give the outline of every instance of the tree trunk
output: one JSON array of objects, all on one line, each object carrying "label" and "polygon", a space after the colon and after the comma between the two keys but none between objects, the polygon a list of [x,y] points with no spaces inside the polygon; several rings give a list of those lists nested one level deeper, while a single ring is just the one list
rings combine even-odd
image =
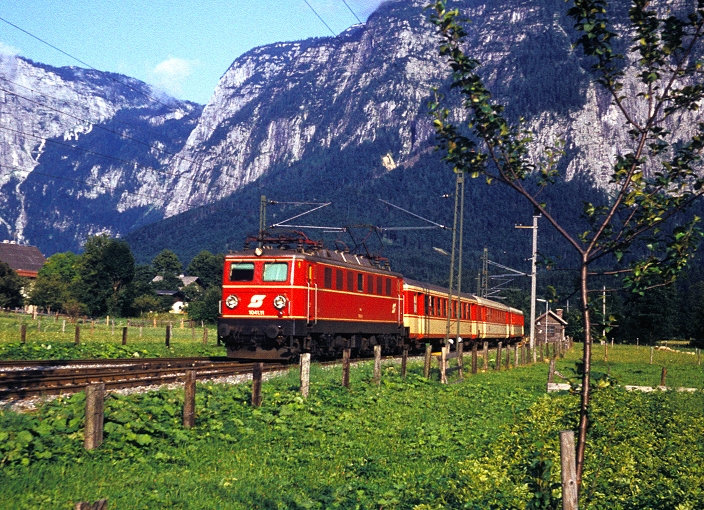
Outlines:
[{"label": "tree trunk", "polygon": [[578,490],[581,489],[582,476],[584,464],[588,422],[588,413],[590,394],[591,347],[591,326],[589,310],[588,287],[588,275],[587,256],[583,255],[580,273],[581,297],[581,305],[584,322],[583,370],[580,410],[580,417],[578,433],[578,440],[576,456],[576,473]]}]

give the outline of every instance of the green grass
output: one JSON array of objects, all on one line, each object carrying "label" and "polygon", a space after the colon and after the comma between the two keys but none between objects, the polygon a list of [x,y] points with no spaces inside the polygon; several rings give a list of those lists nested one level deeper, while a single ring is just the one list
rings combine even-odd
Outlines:
[{"label": "green grass", "polygon": [[[175,318],[172,327],[172,335],[169,349],[165,345],[165,325],[159,325],[155,328],[150,321],[145,321],[143,327],[129,326],[128,331],[127,345],[122,347],[122,328],[128,325],[126,319],[115,320],[114,328],[103,320],[80,325],[80,345],[75,345],[75,335],[76,325],[68,322],[64,326],[63,319],[41,317],[37,320],[32,320],[31,316],[0,316],[0,359],[60,359],[152,357],[225,356],[225,347],[216,345],[217,335],[215,327],[206,325],[208,332],[208,345],[203,345],[203,328],[197,327],[192,330],[186,325],[181,329],[180,318]],[[20,328],[22,322],[26,327],[26,344],[20,344],[21,337]]]},{"label": "green grass", "polygon": [[[604,345],[596,344],[592,348],[592,372],[594,379],[605,373],[618,384],[623,385],[650,386],[654,387],[660,384],[662,368],[667,367],[666,386],[677,388],[682,387],[704,389],[704,365],[700,365],[695,350],[671,346],[671,350],[665,350],[653,349],[653,361],[650,365],[650,358],[651,348],[647,346],[619,345],[607,345],[606,360]],[[582,344],[576,344],[563,360],[558,360],[555,369],[575,382],[579,381],[575,371],[575,362],[582,357]],[[558,378],[554,382],[560,382]]]},{"label": "green grass", "polygon": [[[384,363],[381,387],[373,385],[371,362],[352,367],[350,391],[340,386],[341,368],[311,367],[311,396],[304,401],[298,393],[298,370],[293,366],[288,375],[263,383],[263,406],[256,410],[249,405],[251,386],[198,383],[196,427],[188,431],[181,427],[182,390],[163,390],[137,395],[108,397],[105,404],[105,443],[93,453],[82,450],[84,394],[79,394],[47,403],[31,414],[0,410],[0,508],[72,508],[76,502],[109,498],[109,508],[264,509],[390,508],[427,510],[451,508],[502,509],[560,508],[559,473],[559,430],[576,429],[579,396],[571,394],[545,394],[547,363],[467,376],[463,383],[445,385],[422,378],[422,364],[413,362],[406,380],[400,377],[398,364]],[[614,508],[693,509],[704,507],[704,393],[658,392],[646,395],[610,386],[594,390],[581,508]],[[702,368],[694,356],[656,350],[653,365],[649,365],[650,349],[621,346],[609,348],[608,365],[598,358],[604,354],[595,345],[594,366],[625,384],[658,385],[662,363],[668,365],[668,383],[703,388]],[[579,343],[556,367],[567,376],[580,356]]]}]

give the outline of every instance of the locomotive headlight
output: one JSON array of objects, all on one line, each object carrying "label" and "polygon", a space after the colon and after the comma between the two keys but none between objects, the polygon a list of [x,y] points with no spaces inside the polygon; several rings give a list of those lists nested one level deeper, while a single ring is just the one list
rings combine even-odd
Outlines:
[{"label": "locomotive headlight", "polygon": [[288,301],[286,297],[282,295],[279,295],[274,298],[273,304],[276,309],[281,310],[286,307]]},{"label": "locomotive headlight", "polygon": [[233,309],[238,306],[239,302],[239,300],[236,295],[231,295],[226,298],[225,303],[228,308]]}]

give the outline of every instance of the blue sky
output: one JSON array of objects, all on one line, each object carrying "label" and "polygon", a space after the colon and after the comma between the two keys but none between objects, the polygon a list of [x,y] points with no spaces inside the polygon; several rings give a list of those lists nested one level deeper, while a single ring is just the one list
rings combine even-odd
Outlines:
[{"label": "blue sky", "polygon": [[[251,48],[269,43],[333,35],[317,15],[337,34],[358,22],[350,9],[363,21],[383,0],[306,0],[293,0],[150,0],[0,0],[0,17],[10,22],[100,70],[118,72],[147,82],[176,97],[206,104],[220,77],[237,57]],[[0,20],[0,52],[18,54],[39,62],[55,66],[82,65],[6,23]]]}]

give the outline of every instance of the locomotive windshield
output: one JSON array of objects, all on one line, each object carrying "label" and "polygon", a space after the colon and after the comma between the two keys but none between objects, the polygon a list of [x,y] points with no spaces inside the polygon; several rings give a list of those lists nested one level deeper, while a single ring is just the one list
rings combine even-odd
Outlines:
[{"label": "locomotive windshield", "polygon": [[263,280],[265,282],[286,282],[288,275],[288,263],[264,263]]},{"label": "locomotive windshield", "polygon": [[254,263],[235,262],[230,265],[230,281],[237,282],[248,282],[253,280],[254,276]]}]

